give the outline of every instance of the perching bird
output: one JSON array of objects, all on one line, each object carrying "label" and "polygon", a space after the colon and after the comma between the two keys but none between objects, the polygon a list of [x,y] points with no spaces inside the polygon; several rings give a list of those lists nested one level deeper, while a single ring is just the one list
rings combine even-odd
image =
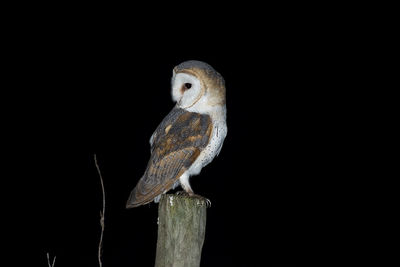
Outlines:
[{"label": "perching bird", "polygon": [[223,77],[208,64],[200,61],[185,61],[173,69],[172,84],[172,100],[177,102],[174,108],[163,120],[150,138],[151,156],[144,174],[132,191],[126,205],[127,209],[146,204],[152,201],[158,202],[162,194],[179,185],[191,196],[195,195],[189,183],[190,176],[199,174],[202,168],[211,162],[220,151],[227,133],[226,118],[225,83]]}]

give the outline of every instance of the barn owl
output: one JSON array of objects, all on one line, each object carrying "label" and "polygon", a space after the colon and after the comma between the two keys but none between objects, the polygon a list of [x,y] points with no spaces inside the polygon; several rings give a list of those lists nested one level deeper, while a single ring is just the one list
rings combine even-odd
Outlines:
[{"label": "barn owl", "polygon": [[176,105],[172,110],[163,120],[150,138],[151,156],[144,174],[130,194],[126,207],[131,208],[146,204],[152,201],[158,202],[162,194],[179,185],[191,196],[195,195],[189,183],[189,177],[200,173],[201,169],[212,161],[214,157],[218,155],[221,149],[227,133],[226,118],[225,85],[224,78],[207,63],[192,60],[181,63],[173,69],[172,84],[172,98]]}]

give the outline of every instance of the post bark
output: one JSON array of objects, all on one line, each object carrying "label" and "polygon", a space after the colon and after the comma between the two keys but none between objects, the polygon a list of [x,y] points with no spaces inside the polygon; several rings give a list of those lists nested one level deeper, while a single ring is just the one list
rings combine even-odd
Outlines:
[{"label": "post bark", "polygon": [[196,267],[200,266],[201,255],[202,247],[204,242],[206,222],[206,212],[207,204],[205,200],[199,198],[180,195],[167,194],[162,196],[159,204],[158,219],[158,235],[156,256],[155,267]]}]

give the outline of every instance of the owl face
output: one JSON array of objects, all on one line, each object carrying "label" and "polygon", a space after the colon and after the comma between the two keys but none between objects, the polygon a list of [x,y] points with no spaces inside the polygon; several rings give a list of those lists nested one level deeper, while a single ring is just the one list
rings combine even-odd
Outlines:
[{"label": "owl face", "polygon": [[178,105],[182,108],[188,108],[199,100],[204,93],[204,88],[199,80],[194,74],[186,73],[181,72],[173,75],[172,82],[172,97],[175,102],[178,102]]},{"label": "owl face", "polygon": [[178,107],[188,110],[191,109],[200,112],[204,111],[215,106],[221,106],[225,105],[225,88],[224,81],[221,75],[217,72],[209,65],[203,62],[197,61],[187,61],[175,67],[173,71],[172,84],[172,99],[177,102]]}]

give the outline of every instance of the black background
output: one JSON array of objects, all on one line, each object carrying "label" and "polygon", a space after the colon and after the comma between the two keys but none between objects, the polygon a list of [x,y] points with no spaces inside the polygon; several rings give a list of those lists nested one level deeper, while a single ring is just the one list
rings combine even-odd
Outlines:
[{"label": "black background", "polygon": [[91,28],[45,27],[27,24],[11,42],[9,72],[13,73],[10,98],[16,102],[8,112],[13,113],[10,129],[12,152],[8,157],[14,159],[12,178],[16,183],[18,207],[12,213],[21,225],[18,231],[24,240],[18,244],[20,251],[31,251],[30,261],[45,265],[46,252],[57,256],[56,266],[95,266],[97,262],[97,247],[100,234],[99,215],[102,203],[100,183],[93,158],[96,153],[104,179],[106,194],[106,206],[103,257],[104,266],[154,266],[157,233],[157,203],[129,210],[124,209],[127,197],[144,171],[150,154],[149,138],[162,119],[174,106],[170,93],[170,81],[173,67],[184,61],[194,59],[208,62],[225,78],[227,91],[227,116],[228,134],[220,155],[197,176],[191,178],[191,184],[195,192],[210,199],[213,205],[207,212],[207,227],[201,266],[284,266],[278,264],[295,264],[329,253],[332,241],[339,238],[342,221],[333,215],[337,212],[335,189],[341,181],[337,176],[338,165],[347,164],[336,157],[336,151],[340,149],[340,138],[343,133],[334,126],[341,107],[333,108],[339,95],[337,77],[345,75],[335,65],[341,61],[340,45],[323,33],[323,28],[308,29],[294,25],[268,26],[257,34],[227,35],[224,26],[209,37],[182,36],[172,33],[167,37],[134,34],[121,30],[105,28],[95,31]]}]

